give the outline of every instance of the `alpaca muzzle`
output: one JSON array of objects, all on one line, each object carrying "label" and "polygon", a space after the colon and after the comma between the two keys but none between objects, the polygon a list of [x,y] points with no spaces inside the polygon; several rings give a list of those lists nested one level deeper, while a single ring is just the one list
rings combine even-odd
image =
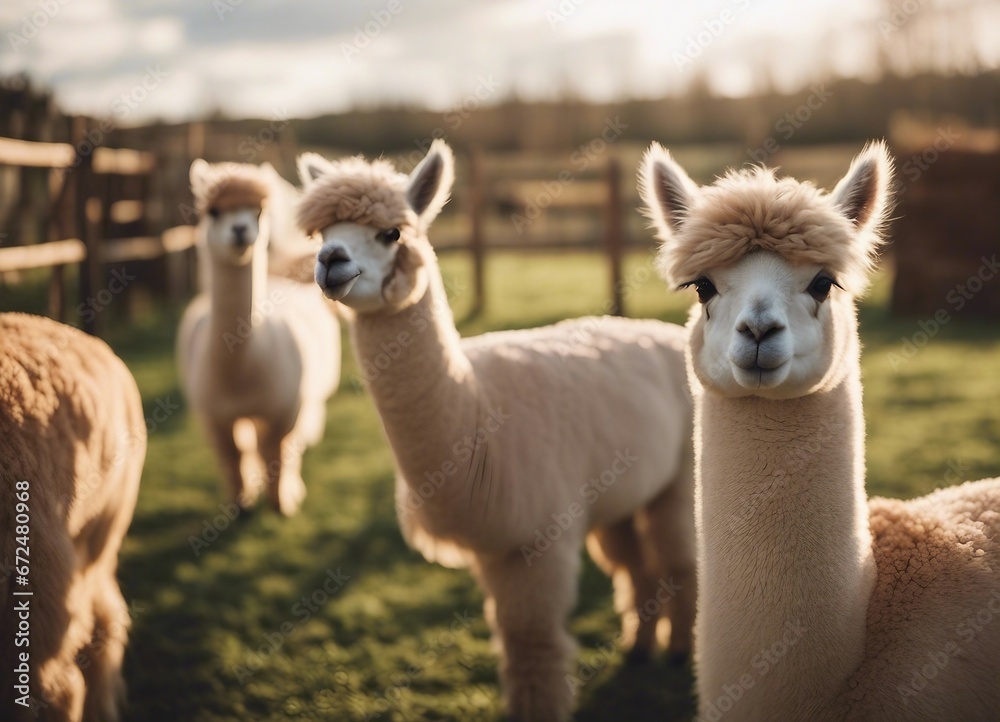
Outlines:
[{"label": "alpaca muzzle", "polygon": [[358,265],[350,257],[346,249],[338,245],[324,247],[318,254],[315,270],[315,279],[325,296],[333,300],[340,300],[347,296],[362,271]]}]

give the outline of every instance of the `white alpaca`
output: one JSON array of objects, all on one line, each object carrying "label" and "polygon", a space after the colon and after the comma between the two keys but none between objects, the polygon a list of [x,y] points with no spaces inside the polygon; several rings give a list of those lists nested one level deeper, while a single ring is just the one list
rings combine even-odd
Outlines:
[{"label": "white alpaca", "polygon": [[697,509],[700,599],[695,639],[700,718],[704,720],[994,720],[1000,718],[1000,594],[1000,479],[986,480],[941,490],[917,500],[866,499],[859,348],[854,298],[863,291],[880,242],[879,231],[887,213],[892,165],[884,144],[869,145],[831,195],[763,169],[730,173],[709,187],[698,188],[660,146],[652,146],[640,172],[642,197],[663,241],[661,264],[669,283],[696,286],[701,303],[692,310],[688,354],[696,400]]},{"label": "white alpaca", "polygon": [[[146,430],[139,391],[126,367],[103,342],[54,321],[20,314],[0,314],[0,554],[4,568],[0,583],[0,659],[4,688],[0,704],[0,720],[117,721],[124,691],[121,669],[130,617],[116,579],[119,548],[133,515],[146,447]],[[14,583],[24,574],[29,584]],[[16,592],[30,592],[33,596],[15,596]]]},{"label": "white alpaca", "polygon": [[191,183],[200,217],[202,257],[209,261],[208,293],[193,300],[183,317],[178,338],[178,357],[184,393],[214,447],[232,498],[242,507],[251,505],[264,478],[270,504],[284,515],[297,511],[306,493],[301,474],[301,458],[304,450],[322,438],[325,422],[325,403],[338,386],[340,366],[339,328],[329,306],[315,287],[268,276],[269,214],[267,210],[274,186],[255,166],[232,164],[210,165],[198,159],[191,166]]},{"label": "white alpaca", "polygon": [[486,596],[487,615],[502,650],[503,689],[510,714],[521,720],[563,720],[571,714],[576,683],[569,673],[575,646],[565,626],[576,601],[580,548],[590,532],[589,547],[602,566],[614,574],[617,602],[636,657],[648,655],[655,646],[657,621],[673,622],[668,651],[682,658],[689,648],[695,596],[694,568],[692,414],[683,358],[684,330],[674,324],[606,318],[581,319],[534,330],[498,333],[462,340],[456,331],[427,229],[448,198],[453,179],[453,156],[446,144],[437,141],[409,178],[382,160],[370,164],[359,158],[332,163],[310,153],[299,159],[305,195],[298,216],[303,229],[323,235],[314,275],[328,297],[340,300],[357,311],[353,331],[356,351],[397,463],[397,511],[405,538],[429,560],[452,566],[470,566]]}]

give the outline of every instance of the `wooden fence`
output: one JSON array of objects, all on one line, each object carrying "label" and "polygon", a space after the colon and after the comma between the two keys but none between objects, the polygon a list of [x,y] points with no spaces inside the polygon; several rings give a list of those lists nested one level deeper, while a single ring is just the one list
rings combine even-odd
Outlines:
[{"label": "wooden fence", "polygon": [[[153,154],[136,150],[96,147],[88,140],[86,119],[75,119],[72,132],[74,143],[54,143],[0,138],[0,165],[19,167],[23,180],[31,168],[47,170],[46,241],[35,244],[0,248],[0,273],[49,268],[52,272],[49,285],[49,314],[60,321],[66,318],[66,266],[78,265],[78,309],[86,306],[105,289],[105,265],[113,263],[124,263],[159,258],[191,248],[194,242],[193,228],[185,226],[171,229],[159,235],[146,234],[109,239],[109,230],[113,220],[124,227],[143,228],[150,177],[157,166]],[[181,283],[189,283],[189,275],[181,265],[167,263],[167,285],[175,295],[182,295]],[[82,326],[88,333],[97,334],[99,313],[83,313],[81,317]],[[21,198],[19,202],[27,207],[27,199]]]},{"label": "wooden fence", "polygon": [[[477,148],[468,155],[467,173],[459,175],[456,191],[458,203],[452,213],[468,213],[468,231],[460,226],[442,238],[436,227],[435,248],[440,252],[468,251],[472,258],[474,293],[473,312],[482,311],[486,293],[485,260],[490,252],[504,250],[517,252],[584,250],[601,252],[607,259],[611,314],[624,315],[622,271],[624,251],[631,245],[624,210],[621,160],[613,155],[581,172],[568,175],[569,171],[550,164],[517,168],[521,158],[513,156],[487,158]],[[634,245],[649,246],[648,236]],[[567,217],[578,223],[567,224],[559,220]],[[556,217],[554,222],[548,222],[548,216]]]},{"label": "wooden fence", "polygon": [[[195,229],[174,211],[190,204],[185,174],[192,158],[204,156],[206,128],[201,123],[175,129],[171,137],[141,139],[143,147],[155,147],[157,152],[95,147],[86,140],[87,121],[73,123],[73,143],[54,143],[0,138],[0,164],[21,169],[47,169],[47,203],[21,203],[23,212],[45,217],[44,242],[0,248],[0,274],[43,268],[51,269],[48,306],[51,317],[66,321],[68,266],[77,266],[78,311],[99,294],[108,295],[107,266],[163,258],[155,273],[140,274],[138,285],[155,284],[177,301],[194,289],[193,252]],[[489,156],[475,149],[460,156],[460,172],[455,201],[444,215],[451,217],[435,227],[435,246],[442,252],[469,252],[472,260],[475,313],[482,310],[486,301],[486,258],[495,250],[534,251],[590,250],[604,253],[607,260],[610,312],[624,315],[622,264],[629,237],[623,207],[622,164],[613,153],[571,176],[555,161],[523,156]],[[100,313],[77,313],[77,319],[89,333],[99,333]],[[148,232],[150,208],[163,226],[177,223],[158,234]],[[288,155],[289,148],[271,149],[276,156]],[[122,229],[133,231],[120,238]]]}]

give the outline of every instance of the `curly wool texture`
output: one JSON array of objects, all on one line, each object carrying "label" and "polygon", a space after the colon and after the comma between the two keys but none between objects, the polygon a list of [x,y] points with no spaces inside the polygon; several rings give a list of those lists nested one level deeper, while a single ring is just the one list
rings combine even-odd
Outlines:
[{"label": "curly wool texture", "polygon": [[[867,285],[867,277],[875,264],[877,250],[881,242],[877,227],[860,233],[838,209],[830,196],[809,183],[787,178],[777,179],[771,169],[731,170],[714,184],[701,188],[679,231],[672,233],[658,225],[658,238],[664,243],[657,262],[668,283],[675,286],[694,280],[710,269],[730,265],[757,249],[777,252],[794,264],[817,264],[836,274],[838,282],[853,294],[863,292]],[[653,197],[647,188],[643,193]]]},{"label": "curly wool texture", "polygon": [[407,176],[396,171],[388,161],[380,160],[368,163],[360,156],[332,163],[330,170],[306,188],[298,207],[298,225],[310,235],[339,222],[352,222],[378,229],[388,229],[406,225],[415,226],[418,221],[406,198]]},{"label": "curly wool texture", "polygon": [[267,179],[258,166],[238,163],[217,163],[210,165],[205,177],[198,183],[192,186],[196,210],[201,217],[210,207],[224,211],[242,207],[262,207],[271,194],[272,188]]},{"label": "curly wool texture", "polygon": [[[14,633],[22,623],[14,609],[13,576],[0,577],[0,665],[9,681],[19,652],[30,651],[32,697],[46,702],[40,719],[116,721],[124,689],[121,666],[130,618],[116,579],[118,551],[134,511],[146,445],[146,427],[138,388],[124,363],[101,341],[53,320],[8,312],[0,315],[0,556],[11,565],[15,559],[16,500],[29,506],[32,607],[30,649],[13,646]],[[26,720],[39,718],[13,702],[16,696],[11,690],[0,697],[0,720]]]}]

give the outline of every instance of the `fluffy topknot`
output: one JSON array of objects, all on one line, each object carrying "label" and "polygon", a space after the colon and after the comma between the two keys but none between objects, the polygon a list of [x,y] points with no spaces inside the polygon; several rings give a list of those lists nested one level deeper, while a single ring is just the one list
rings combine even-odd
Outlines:
[{"label": "fluffy topknot", "polygon": [[192,163],[190,174],[191,186],[197,213],[202,217],[209,208],[218,208],[221,212],[240,207],[262,207],[264,203],[271,193],[272,187],[264,170],[256,165],[226,162],[211,164],[199,159]]},{"label": "fluffy topknot", "polygon": [[776,251],[793,264],[817,264],[830,270],[845,289],[856,295],[864,292],[882,242],[881,233],[889,208],[888,185],[893,170],[884,144],[872,144],[858,157],[833,193],[825,193],[808,182],[776,177],[773,171],[762,167],[730,171],[712,185],[698,188],[664,149],[655,143],[647,153],[640,171],[640,193],[662,245],[657,264],[670,285],[688,283],[712,268],[731,265],[748,253],[758,250]]},{"label": "fluffy topknot", "polygon": [[[360,156],[332,162],[324,160],[314,154],[304,154],[299,163],[305,187],[302,199],[298,207],[298,225],[307,233],[312,234],[339,222],[352,222],[380,229],[386,229],[408,225],[416,225],[417,217],[407,200],[407,176],[396,171],[389,161],[377,160],[370,163]],[[310,179],[309,164],[321,164],[322,172]]]}]

